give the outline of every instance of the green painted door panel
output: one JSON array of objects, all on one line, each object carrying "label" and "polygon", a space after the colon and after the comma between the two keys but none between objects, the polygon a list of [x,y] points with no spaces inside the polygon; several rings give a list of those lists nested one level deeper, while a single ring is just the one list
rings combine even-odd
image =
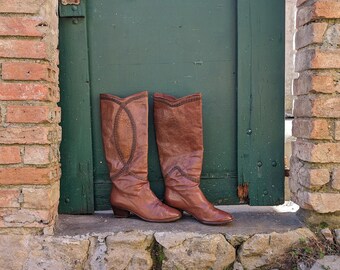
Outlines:
[{"label": "green painted door panel", "polygon": [[284,199],[284,50],[285,0],[238,0],[238,8],[238,116],[238,176],[239,185],[249,185],[249,204],[254,205],[272,205],[283,203]]},{"label": "green painted door panel", "polygon": [[142,1],[98,0],[88,2],[88,25],[93,134],[95,200],[96,209],[108,209],[108,195],[110,191],[110,183],[103,153],[100,129],[99,106],[99,94],[104,92],[120,96],[125,96],[144,90],[150,90],[149,140],[149,177],[152,187],[158,196],[162,198],[163,182],[160,170],[153,128],[152,93],[158,91],[171,94],[179,97],[196,92],[203,92],[204,141],[205,147],[202,186],[209,198],[217,203],[238,203],[235,188],[237,184],[236,177],[237,168],[236,111],[236,0],[190,0],[162,1],[156,0]]},{"label": "green painted door panel", "polygon": [[89,77],[88,70],[88,63],[86,27],[86,22],[84,18],[76,18],[64,17],[60,19],[60,83],[62,115],[62,124],[61,163],[62,168],[61,193],[59,208],[59,213],[82,214],[93,213],[94,209],[93,198],[93,175],[92,144]]}]

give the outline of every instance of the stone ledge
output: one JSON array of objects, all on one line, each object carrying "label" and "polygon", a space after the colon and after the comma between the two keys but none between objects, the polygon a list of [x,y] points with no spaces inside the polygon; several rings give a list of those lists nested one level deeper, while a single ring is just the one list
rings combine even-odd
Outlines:
[{"label": "stone ledge", "polygon": [[235,219],[233,223],[223,226],[212,226],[204,225],[187,215],[178,221],[171,223],[156,223],[146,222],[136,217],[132,217],[125,219],[120,219],[114,218],[111,211],[104,212],[93,215],[60,215],[57,224],[56,236],[69,236],[115,232],[134,230],[161,232],[197,232],[205,234],[227,233],[233,235],[245,234],[250,235],[261,233],[281,232],[285,232],[299,228],[304,226],[295,213],[291,212],[279,213],[276,207],[252,207],[243,205],[241,206],[221,206],[218,208],[232,213]]},{"label": "stone ledge", "polygon": [[[165,224],[145,222],[137,218],[121,219],[115,219],[111,213],[103,213],[90,216],[80,216],[60,215],[56,235],[51,236],[23,235],[0,235],[0,269],[27,269],[83,269],[87,270],[108,269],[152,269],[156,270],[165,269],[221,269],[271,269],[277,266],[277,260],[289,252],[291,248],[302,240],[315,239],[315,235],[299,221],[295,213],[279,213],[272,207],[258,207],[236,206],[238,207],[221,207],[234,214],[236,221],[228,226],[209,226],[203,225],[186,215],[180,221]],[[332,258],[332,264],[339,262],[339,256]],[[337,229],[334,234],[339,234]]]}]

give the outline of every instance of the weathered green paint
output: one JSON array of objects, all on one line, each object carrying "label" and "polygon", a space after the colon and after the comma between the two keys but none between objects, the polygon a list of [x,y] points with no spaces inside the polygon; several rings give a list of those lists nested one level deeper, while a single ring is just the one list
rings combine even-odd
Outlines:
[{"label": "weathered green paint", "polygon": [[249,204],[254,205],[272,205],[282,203],[284,199],[284,145],[284,28],[285,22],[284,18],[285,0],[238,0],[238,79],[238,178],[239,184],[249,183]]},{"label": "weathered green paint", "polygon": [[81,1],[79,5],[65,5],[59,4],[59,17],[62,18],[72,17],[73,18],[77,18],[85,17],[86,11],[86,3],[85,1]]},{"label": "weathered green paint", "polygon": [[[121,96],[126,96],[139,91],[146,90],[150,91],[149,142],[149,177],[152,187],[158,196],[162,197],[163,187],[153,129],[152,93],[157,91],[182,96],[197,92],[203,92],[204,141],[205,145],[202,185],[204,191],[212,201],[224,203],[237,203],[238,199],[235,192],[236,177],[225,177],[229,174],[236,175],[237,168],[236,159],[236,12],[236,0],[186,0],[161,1],[155,0],[141,1],[98,0],[88,2],[89,47],[94,148],[94,174],[96,209],[108,208],[108,197],[110,183],[103,153],[100,130],[99,107],[99,93],[106,92]],[[203,177],[210,174],[209,178]]]},{"label": "weathered green paint", "polygon": [[59,213],[75,213],[82,214],[93,213],[94,209],[93,196],[93,177],[92,142],[91,123],[90,96],[88,64],[86,22],[84,18],[60,18],[60,87],[61,91],[62,125],[61,162],[62,166],[61,193],[59,208]]},{"label": "weathered green paint", "polygon": [[152,188],[158,196],[162,198],[164,186],[160,170],[153,126],[152,93],[158,91],[178,96],[199,92],[203,93],[204,142],[205,148],[201,187],[209,199],[217,204],[238,204],[237,185],[247,183],[250,187],[249,200],[252,205],[276,204],[283,201],[283,152],[284,52],[284,0],[244,0],[130,1],[107,0],[83,1],[80,11],[70,6],[60,8],[61,95],[63,138],[61,150],[62,164],[61,199],[60,208],[63,213],[90,213],[94,210],[108,209],[111,185],[106,167],[101,140],[99,110],[99,93],[110,93],[120,96],[126,96],[142,90],[150,90],[149,137],[149,177]]}]

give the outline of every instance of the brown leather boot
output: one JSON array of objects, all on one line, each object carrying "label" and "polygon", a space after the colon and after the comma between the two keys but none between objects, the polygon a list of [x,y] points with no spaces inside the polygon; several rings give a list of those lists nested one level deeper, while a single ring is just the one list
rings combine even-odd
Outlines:
[{"label": "brown leather boot", "polygon": [[148,94],[146,91],[129,96],[126,98],[121,98],[108,94],[100,94],[102,136],[106,160],[109,170],[112,183],[112,188],[110,200],[114,213],[116,217],[129,217],[130,211],[146,221],[159,222],[170,222],[178,219],[182,216],[179,211],[164,204],[157,198],[151,190],[147,176],[148,130]]},{"label": "brown leather boot", "polygon": [[195,94],[177,99],[168,95],[156,93],[154,96],[154,117],[156,132],[156,136],[162,172],[165,179],[165,203],[175,208],[183,210],[195,217],[199,221],[205,224],[216,225],[225,224],[230,222],[234,219],[230,214],[214,207],[206,198],[199,187],[203,156],[202,106],[202,99],[201,94]]}]

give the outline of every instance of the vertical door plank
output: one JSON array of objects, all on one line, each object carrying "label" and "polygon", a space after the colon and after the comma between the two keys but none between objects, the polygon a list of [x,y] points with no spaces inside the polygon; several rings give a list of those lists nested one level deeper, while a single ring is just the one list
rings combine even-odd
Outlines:
[{"label": "vertical door plank", "polygon": [[238,24],[238,178],[239,186],[249,186],[249,204],[254,205],[272,205],[282,203],[284,195],[284,21],[284,0],[239,0],[237,8]]}]

